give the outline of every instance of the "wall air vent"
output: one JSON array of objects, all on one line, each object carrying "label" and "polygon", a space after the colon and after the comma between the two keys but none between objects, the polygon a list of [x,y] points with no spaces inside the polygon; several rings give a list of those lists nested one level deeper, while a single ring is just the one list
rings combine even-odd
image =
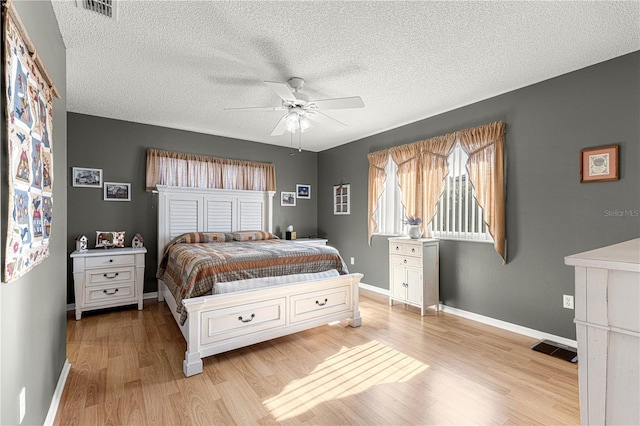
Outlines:
[{"label": "wall air vent", "polygon": [[117,4],[116,0],[76,0],[77,7],[85,9],[91,11],[108,18],[115,19],[117,18]]}]

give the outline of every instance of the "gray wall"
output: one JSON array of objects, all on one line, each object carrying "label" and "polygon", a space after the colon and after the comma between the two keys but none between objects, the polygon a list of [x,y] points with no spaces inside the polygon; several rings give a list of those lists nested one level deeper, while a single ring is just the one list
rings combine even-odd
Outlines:
[{"label": "gray wall", "polygon": [[[54,391],[66,357],[66,277],[67,191],[65,182],[67,146],[66,77],[65,49],[50,1],[14,1],[15,6],[37,50],[62,97],[55,100],[53,105],[54,191],[53,195],[54,211],[49,257],[23,277],[13,282],[0,284],[0,329],[1,333],[0,364],[0,425],[19,424],[19,413],[18,396],[22,388],[26,388],[26,413],[23,424],[42,424],[48,412]],[[5,96],[3,96],[0,128],[2,132],[2,157],[0,174],[2,174],[2,242],[0,246],[4,251],[7,210],[7,179],[5,175],[7,156]],[[2,79],[2,94],[6,93],[3,74]]]},{"label": "gray wall", "polygon": [[[506,143],[508,264],[503,266],[492,245],[481,243],[442,241],[440,261],[440,295],[443,304],[575,340],[574,311],[562,308],[562,294],[573,294],[573,269],[563,264],[564,256],[631,239],[640,236],[640,193],[639,189],[640,177],[640,52],[631,54],[502,95],[320,153],[318,157],[318,229],[336,245],[346,259],[354,255],[356,263],[349,270],[364,273],[364,282],[388,290],[387,240],[383,237],[374,237],[371,248],[367,244],[367,153],[495,121],[504,121],[507,125]],[[579,158],[581,148],[620,144],[620,181],[580,184],[579,179]],[[352,186],[352,215],[334,216],[331,209],[331,188],[343,176]]]},{"label": "gray wall", "polygon": [[[157,265],[157,211],[158,195],[145,191],[146,150],[151,148],[237,159],[273,162],[276,167],[277,193],[274,199],[274,233],[280,236],[288,225],[293,225],[299,237],[317,235],[317,198],[315,194],[317,181],[317,153],[304,151],[300,153],[296,150],[292,157],[288,148],[173,129],[73,113],[69,113],[68,156],[68,170],[58,178],[66,177],[68,185],[68,217],[67,250],[70,254],[75,248],[75,235],[86,234],[91,248],[95,243],[95,231],[126,231],[126,245],[130,246],[133,235],[138,232],[143,235],[148,252],[146,260],[145,281],[145,292],[157,291],[155,276]],[[103,179],[108,182],[127,182],[132,184],[132,202],[104,202],[102,189],[71,187],[71,169],[75,166],[103,169]],[[311,200],[298,199],[296,207],[280,207],[280,191],[294,191],[297,184],[311,184]],[[68,265],[68,303],[74,302],[71,261]]]}]

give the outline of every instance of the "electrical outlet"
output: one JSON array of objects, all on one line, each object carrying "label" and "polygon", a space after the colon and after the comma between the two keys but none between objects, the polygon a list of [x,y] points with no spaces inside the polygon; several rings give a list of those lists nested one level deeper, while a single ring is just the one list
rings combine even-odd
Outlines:
[{"label": "electrical outlet", "polygon": [[351,257],[350,260],[350,264],[353,265],[355,264],[355,260],[354,257]]},{"label": "electrical outlet", "polygon": [[19,397],[19,422],[21,425],[23,421],[26,413],[26,391],[25,387],[23,387],[20,392]]},{"label": "electrical outlet", "polygon": [[563,307],[569,309],[574,309],[574,296],[570,295],[563,295]]}]

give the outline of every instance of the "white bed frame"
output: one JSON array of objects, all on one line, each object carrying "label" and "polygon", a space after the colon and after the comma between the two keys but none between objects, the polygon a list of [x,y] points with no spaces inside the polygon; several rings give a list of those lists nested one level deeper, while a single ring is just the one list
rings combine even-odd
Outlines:
[{"label": "white bed frame", "polygon": [[[202,358],[341,320],[347,319],[350,326],[357,327],[361,325],[358,286],[363,274],[355,273],[336,277],[270,287],[256,290],[197,297],[181,301],[188,314],[185,324],[180,326],[174,298],[162,280],[158,280],[158,300],[168,304],[187,342],[183,371],[186,376],[202,373],[203,367]],[[158,216],[158,263],[161,259],[164,247],[172,238],[186,232],[228,232],[242,230],[265,230],[272,232],[273,191],[245,191],[158,186],[159,199]]]}]

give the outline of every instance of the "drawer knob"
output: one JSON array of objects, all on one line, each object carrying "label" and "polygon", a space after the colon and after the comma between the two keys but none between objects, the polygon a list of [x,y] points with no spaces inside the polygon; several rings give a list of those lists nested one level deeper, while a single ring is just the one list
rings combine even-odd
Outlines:
[{"label": "drawer knob", "polygon": [[415,253],[415,248],[412,248],[411,252],[412,250],[412,253]]},{"label": "drawer knob", "polygon": [[323,306],[327,304],[328,300],[326,297],[323,302],[319,302],[317,299],[315,302],[318,306]]},{"label": "drawer knob", "polygon": [[403,263],[406,264],[407,263],[407,259],[404,259]]},{"label": "drawer knob", "polygon": [[114,275],[110,275],[106,273],[103,274],[104,278],[111,279],[115,278],[120,274],[116,272],[116,273],[112,274]]},{"label": "drawer knob", "polygon": [[109,262],[113,262],[113,259],[109,259]]},{"label": "drawer knob", "polygon": [[107,295],[113,295],[117,293],[119,289],[117,287],[115,290],[114,288],[112,292],[109,292],[109,291],[105,289],[104,291],[103,289],[103,293]]},{"label": "drawer knob", "polygon": [[255,313],[253,314],[251,314],[250,318],[246,319],[242,319],[244,318],[241,316],[238,317],[238,320],[244,323],[247,323],[252,321],[255,317]]},{"label": "drawer knob", "polygon": [[396,251],[399,251],[399,246],[396,246],[395,250],[396,248]]}]

